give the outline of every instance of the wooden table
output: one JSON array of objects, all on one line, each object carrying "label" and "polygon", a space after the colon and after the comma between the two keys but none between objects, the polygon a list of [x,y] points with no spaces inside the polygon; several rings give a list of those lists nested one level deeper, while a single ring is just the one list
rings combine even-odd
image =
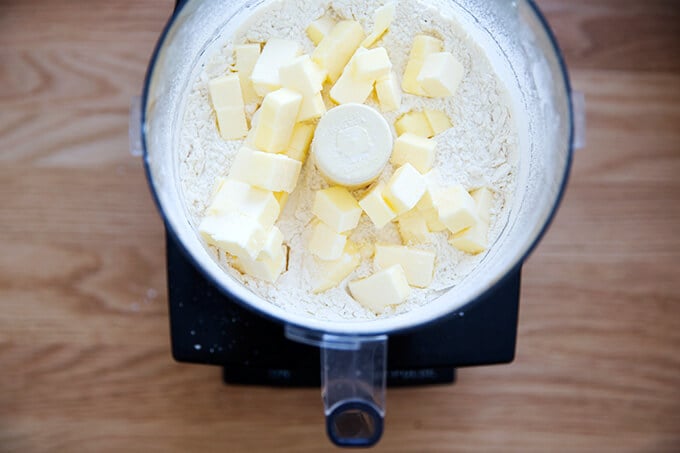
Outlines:
[{"label": "wooden table", "polygon": [[[148,191],[140,160],[128,154],[128,103],[139,91],[153,45],[172,8],[172,1],[2,0],[0,12],[0,451],[319,451],[327,449],[318,389],[280,390],[223,386],[218,368],[174,363],[170,356],[165,283],[163,228]],[[513,365],[462,370],[455,386],[388,390],[387,430],[378,451],[680,451],[680,21],[680,6],[675,0],[541,0],[541,4],[554,27],[570,65],[574,87],[587,96],[588,146],[576,154],[573,174],[566,198],[552,229],[525,267],[517,355]]]}]

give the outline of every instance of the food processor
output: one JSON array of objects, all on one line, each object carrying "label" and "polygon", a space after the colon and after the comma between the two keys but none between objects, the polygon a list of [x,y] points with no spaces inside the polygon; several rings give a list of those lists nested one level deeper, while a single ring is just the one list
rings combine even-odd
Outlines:
[{"label": "food processor", "polygon": [[337,446],[371,446],[378,442],[383,431],[386,385],[415,385],[453,382],[457,367],[511,362],[515,351],[521,270],[523,262],[541,238],[554,215],[567,182],[575,140],[573,100],[565,65],[555,40],[543,16],[532,0],[417,0],[454,16],[485,52],[510,95],[519,141],[517,187],[507,200],[510,214],[504,227],[474,271],[454,287],[426,305],[398,315],[372,320],[327,321],[284,310],[256,295],[223,270],[206,249],[186,213],[178,180],[178,133],[187,96],[197,68],[220,36],[231,34],[257,6],[270,0],[234,1],[180,0],[161,36],[150,62],[140,104],[131,110],[131,141],[142,153],[150,187],[165,224],[167,243],[167,271],[173,357],[179,361],[224,366],[224,380],[229,383],[284,386],[321,385],[328,436]]}]

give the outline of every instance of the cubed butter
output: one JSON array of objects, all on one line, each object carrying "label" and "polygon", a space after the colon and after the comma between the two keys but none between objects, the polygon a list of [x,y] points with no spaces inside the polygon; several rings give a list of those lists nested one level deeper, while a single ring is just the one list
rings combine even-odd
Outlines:
[{"label": "cubed butter", "polygon": [[377,313],[381,313],[389,306],[401,304],[407,299],[410,293],[410,288],[403,268],[399,265],[395,265],[377,272],[366,278],[350,282],[348,285],[349,290],[353,298],[363,306]]},{"label": "cubed butter", "polygon": [[271,191],[260,189],[243,182],[229,178],[225,179],[210,205],[207,209],[207,215],[212,216],[218,216],[232,212],[236,212],[257,220],[263,227],[268,228],[272,226],[278,217],[280,212],[279,204],[274,195]]},{"label": "cubed butter", "polygon": [[358,80],[374,82],[374,81],[388,77],[391,72],[392,64],[385,47],[378,47],[359,54],[355,57],[351,67],[354,78]]},{"label": "cubed butter", "polygon": [[330,91],[330,96],[333,101],[339,104],[354,103],[364,103],[373,90],[374,84],[374,80],[365,80],[357,79],[354,75],[353,67],[357,57],[370,51],[363,48],[358,48],[356,52],[347,65],[342,74]]},{"label": "cubed butter", "polygon": [[278,255],[280,253],[284,238],[282,233],[280,229],[276,226],[272,226],[267,233],[264,245],[257,258],[259,260],[263,260],[267,259],[274,260]]},{"label": "cubed butter", "polygon": [[448,116],[442,111],[427,109],[423,112],[435,136],[447,130],[453,126]]},{"label": "cubed butter", "polygon": [[314,135],[315,126],[313,124],[297,123],[293,130],[292,137],[287,149],[284,154],[291,158],[299,161],[303,163],[306,161],[311,143]]},{"label": "cubed butter", "polygon": [[476,211],[481,221],[488,225],[490,222],[490,214],[493,204],[493,193],[490,189],[486,187],[482,187],[471,192],[471,197],[475,200],[476,206]]},{"label": "cubed butter", "polygon": [[395,123],[395,129],[399,137],[405,133],[411,133],[426,138],[430,138],[434,136],[434,133],[423,111],[411,111],[400,117]]},{"label": "cubed butter", "polygon": [[236,45],[234,49],[236,60],[235,66],[240,82],[244,102],[247,104],[259,102],[260,97],[255,91],[251,78],[252,73],[261,52],[260,44],[253,44]]},{"label": "cubed butter", "polygon": [[232,213],[218,216],[208,216],[203,219],[199,226],[199,232],[203,238],[208,244],[213,245],[232,255],[242,257],[248,257],[252,259],[256,259],[265,244],[267,237],[267,232],[263,226],[256,220],[250,217],[236,213]]},{"label": "cubed butter", "polygon": [[373,30],[364,40],[361,44],[362,47],[368,48],[377,42],[388,29],[395,17],[396,13],[396,4],[392,2],[384,5],[377,9],[376,10],[374,16],[374,23]]},{"label": "cubed butter", "polygon": [[483,252],[488,246],[488,225],[483,222],[478,222],[471,227],[451,235],[449,242],[451,245],[464,252],[472,254],[477,254]]},{"label": "cubed butter", "polygon": [[382,228],[396,217],[396,214],[383,197],[383,193],[386,186],[384,183],[380,182],[372,189],[359,201],[359,205],[372,221],[376,228]]},{"label": "cubed butter", "polygon": [[458,88],[463,79],[464,69],[463,65],[449,52],[438,52],[427,55],[417,78],[417,82],[428,97],[435,97],[439,98],[453,96]]},{"label": "cubed butter", "polygon": [[314,95],[303,97],[299,112],[296,121],[301,122],[313,120],[319,118],[325,114],[327,110],[323,97],[322,92],[320,92]]},{"label": "cubed butter", "polygon": [[389,112],[397,110],[400,108],[402,99],[402,92],[397,77],[393,71],[388,76],[375,82],[375,89],[382,112]]},{"label": "cubed butter", "polygon": [[269,283],[275,283],[278,278],[285,270],[286,266],[287,250],[285,246],[281,246],[275,256],[271,257],[265,257],[254,259],[247,257],[238,257],[231,263],[235,268],[241,272]]},{"label": "cubed butter", "polygon": [[284,209],[287,204],[290,194],[287,192],[281,191],[279,192],[273,192],[274,195],[279,204],[280,208],[280,212],[283,212]]},{"label": "cubed butter", "polygon": [[382,245],[378,244],[376,246],[374,263],[378,269],[385,269],[395,265],[400,265],[403,269],[408,282],[412,286],[423,288],[427,287],[431,284],[433,277],[435,260],[436,254],[432,251],[403,246],[387,245]]},{"label": "cubed butter", "polygon": [[318,45],[312,54],[312,60],[322,68],[326,70],[328,79],[333,83],[339,78],[343,70],[365,37],[364,31],[358,21],[344,20],[337,23]]},{"label": "cubed butter", "polygon": [[436,232],[447,230],[446,226],[439,220],[439,213],[434,201],[436,194],[440,189],[438,184],[436,174],[435,176],[432,171],[425,175],[424,175],[427,182],[427,188],[425,193],[414,209],[419,211],[422,216],[425,220],[429,231]]},{"label": "cubed butter", "polygon": [[301,48],[297,42],[287,39],[271,38],[265,45],[252,71],[251,78],[256,93],[260,96],[265,96],[269,93],[282,87],[279,71],[281,67],[289,63],[301,53]]},{"label": "cubed butter", "polygon": [[361,256],[357,248],[352,242],[348,240],[342,253],[338,259],[329,261],[321,260],[316,263],[317,268],[315,271],[315,281],[313,289],[313,293],[320,293],[336,287],[358,267],[361,261]]},{"label": "cubed butter", "polygon": [[437,207],[441,222],[453,233],[457,233],[478,223],[479,219],[477,215],[475,202],[471,195],[460,185],[456,185],[438,191],[433,201]]},{"label": "cubed butter", "polygon": [[414,209],[413,211],[409,211],[399,216],[397,223],[399,232],[403,243],[407,244],[412,243],[425,243],[430,241],[430,232],[425,218],[422,213]]},{"label": "cubed butter", "polygon": [[209,81],[209,91],[211,100],[216,114],[219,131],[222,138],[229,140],[242,138],[247,135],[248,130],[244,108],[244,102],[240,83],[238,75],[233,74],[216,78]]},{"label": "cubed butter", "polygon": [[426,188],[426,182],[424,178],[412,165],[407,163],[397,169],[388,182],[383,195],[387,202],[397,215],[401,214],[413,208],[418,202],[425,192]]},{"label": "cubed butter", "polygon": [[284,155],[251,150],[244,146],[237,154],[230,170],[229,176],[234,179],[245,182],[253,186],[276,192],[284,191],[289,193],[293,191],[297,183],[301,168],[301,163]]},{"label": "cubed butter", "polygon": [[362,211],[361,207],[353,196],[345,187],[335,186],[329,188],[317,191],[315,195],[312,211],[316,216],[336,232],[341,233],[354,229],[358,224]]},{"label": "cubed butter", "polygon": [[426,93],[419,84],[417,80],[427,56],[433,53],[441,52],[443,48],[443,42],[436,38],[426,35],[417,35],[414,40],[407,64],[405,70],[402,82],[402,88],[405,92],[416,95],[424,96]]},{"label": "cubed butter", "polygon": [[307,35],[314,44],[314,45],[318,45],[322,41],[324,37],[330,33],[336,22],[331,17],[324,16],[314,21],[307,27],[306,31]]},{"label": "cubed butter", "polygon": [[311,59],[309,55],[302,55],[281,66],[279,71],[281,85],[285,88],[298,92],[305,97],[315,95],[323,89],[323,83],[325,79],[325,72],[320,69]]},{"label": "cubed butter", "polygon": [[289,89],[282,88],[266,95],[260,109],[260,114],[259,119],[255,128],[254,145],[260,150],[275,153],[283,152],[291,141],[293,130],[302,100],[302,95]]},{"label": "cubed butter", "polygon": [[314,224],[308,248],[312,254],[323,260],[336,260],[340,258],[346,245],[347,239],[345,235],[337,233],[334,228],[327,225],[322,221],[319,221]]},{"label": "cubed butter", "polygon": [[432,167],[434,161],[435,155],[436,144],[435,140],[425,138],[412,133],[404,133],[397,138],[391,158],[392,163],[399,166],[409,162],[417,170],[421,173],[427,173]]}]

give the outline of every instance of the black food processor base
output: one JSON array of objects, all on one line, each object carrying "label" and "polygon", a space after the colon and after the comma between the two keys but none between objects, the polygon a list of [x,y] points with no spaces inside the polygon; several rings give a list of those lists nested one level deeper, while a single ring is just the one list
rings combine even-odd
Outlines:
[{"label": "black food processor base", "polygon": [[[320,349],[288,340],[284,335],[284,325],[265,318],[243,307],[232,298],[220,292],[196,270],[170,236],[166,233],[169,306],[173,357],[178,361],[222,366],[224,370],[224,381],[233,384],[284,386],[320,386]],[[400,386],[449,383],[454,381],[456,367],[506,363],[513,360],[516,340],[520,279],[520,269],[503,280],[493,293],[489,294],[465,310],[405,333],[389,335],[388,344],[388,386]]]}]

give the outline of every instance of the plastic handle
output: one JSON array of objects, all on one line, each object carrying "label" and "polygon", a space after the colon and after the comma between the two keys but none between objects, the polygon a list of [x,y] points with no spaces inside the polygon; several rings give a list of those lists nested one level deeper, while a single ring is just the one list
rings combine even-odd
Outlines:
[{"label": "plastic handle", "polygon": [[322,397],[324,405],[328,438],[336,445],[342,447],[368,447],[376,444],[382,436],[384,422],[387,349],[387,335],[365,336],[353,336],[333,335],[309,331],[286,325],[286,336],[292,340],[320,347],[321,351],[321,365]]},{"label": "plastic handle", "polygon": [[584,148],[586,145],[586,102],[584,92],[572,91],[572,104],[574,120],[573,148],[577,150]]},{"label": "plastic handle", "polygon": [[136,96],[132,98],[131,97],[129,113],[129,148],[130,154],[136,157],[141,156],[143,152],[142,148],[141,125],[141,97]]}]

